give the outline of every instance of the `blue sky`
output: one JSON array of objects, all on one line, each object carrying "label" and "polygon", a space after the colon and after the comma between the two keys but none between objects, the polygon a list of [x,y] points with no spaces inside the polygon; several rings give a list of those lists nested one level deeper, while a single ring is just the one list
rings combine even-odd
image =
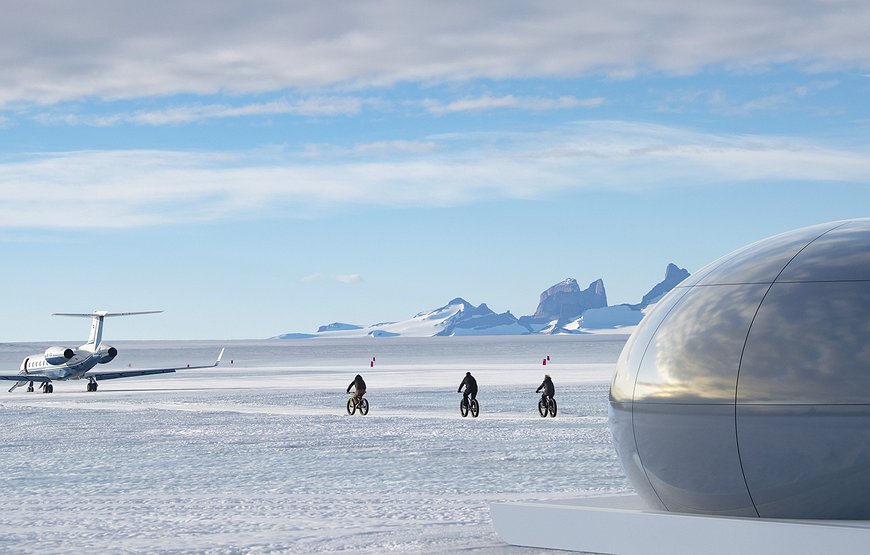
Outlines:
[{"label": "blue sky", "polygon": [[0,24],[0,248],[5,266],[0,341],[75,339],[86,334],[86,323],[51,317],[49,313],[165,309],[162,315],[111,321],[108,338],[259,338],[340,321],[364,324],[406,318],[460,296],[518,316],[534,312],[541,290],[569,276],[585,284],[602,277],[611,303],[637,302],[673,262],[692,271],[743,244],[786,230],[825,221],[870,215],[870,7],[864,2],[695,2],[680,0],[586,4],[578,2],[193,2],[13,2]]}]

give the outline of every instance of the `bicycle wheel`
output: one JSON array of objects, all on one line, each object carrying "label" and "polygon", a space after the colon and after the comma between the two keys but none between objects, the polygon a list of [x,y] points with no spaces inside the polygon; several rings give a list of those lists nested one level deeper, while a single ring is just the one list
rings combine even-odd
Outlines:
[{"label": "bicycle wheel", "polygon": [[347,402],[347,411],[349,415],[353,415],[356,411],[356,407],[353,401],[353,398],[349,398]]},{"label": "bicycle wheel", "polygon": [[470,403],[470,410],[472,417],[477,417],[479,414],[479,404],[477,400],[476,399],[472,399]]},{"label": "bicycle wheel", "polygon": [[541,417],[546,417],[547,415],[547,403],[546,405],[544,398],[540,398],[538,404],[538,410]]},{"label": "bicycle wheel", "polygon": [[464,399],[460,401],[460,413],[462,417],[467,417],[469,410],[469,405]]},{"label": "bicycle wheel", "polygon": [[549,413],[551,417],[555,417],[557,413],[557,404],[554,398],[549,399]]},{"label": "bicycle wheel", "polygon": [[361,415],[367,415],[369,410],[369,403],[367,399],[363,398],[360,401],[359,407]]}]

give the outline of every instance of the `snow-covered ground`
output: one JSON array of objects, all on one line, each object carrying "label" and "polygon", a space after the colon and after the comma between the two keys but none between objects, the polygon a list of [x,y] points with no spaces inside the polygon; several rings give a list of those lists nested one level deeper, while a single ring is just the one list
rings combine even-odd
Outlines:
[{"label": "snow-covered ground", "polygon": [[[490,501],[559,499],[624,492],[630,490],[614,453],[606,421],[608,381],[625,338],[545,337],[386,339],[230,342],[221,368],[103,382],[98,393],[85,393],[84,382],[58,382],[52,395],[0,392],[0,414],[5,425],[0,460],[0,553],[241,553],[428,552],[523,553],[534,551],[504,545],[492,529],[488,507]],[[113,342],[122,352],[111,368],[158,366],[171,362],[205,363],[220,349],[218,342]],[[474,373],[480,384],[481,416],[477,419],[459,417],[457,387],[467,369]],[[344,390],[357,371],[368,381],[371,411],[367,417],[346,415]],[[536,389],[545,371],[553,376],[560,408],[558,418],[541,418],[536,411]],[[20,359],[45,345],[0,345],[0,361],[5,369],[16,369]]]}]

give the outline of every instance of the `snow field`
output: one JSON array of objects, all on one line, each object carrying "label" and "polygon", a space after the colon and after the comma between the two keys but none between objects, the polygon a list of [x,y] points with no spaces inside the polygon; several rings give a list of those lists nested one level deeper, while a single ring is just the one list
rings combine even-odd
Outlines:
[{"label": "snow field", "polygon": [[[607,380],[613,365],[591,355],[550,368],[557,386],[558,418],[540,418],[535,407],[542,369],[533,365],[512,370],[481,365],[430,364],[426,373],[419,364],[385,364],[362,372],[369,384],[370,415],[346,415],[344,390],[358,365],[280,367],[268,359],[252,365],[237,355],[237,366],[103,383],[98,393],[84,393],[84,382],[58,383],[54,394],[0,394],[0,413],[7,424],[1,445],[0,553],[338,553],[349,551],[364,553],[533,553],[503,544],[491,528],[488,503],[506,500],[548,500],[625,492],[629,487],[614,453],[607,424]],[[480,381],[481,418],[460,418],[456,389],[467,367]]]}]

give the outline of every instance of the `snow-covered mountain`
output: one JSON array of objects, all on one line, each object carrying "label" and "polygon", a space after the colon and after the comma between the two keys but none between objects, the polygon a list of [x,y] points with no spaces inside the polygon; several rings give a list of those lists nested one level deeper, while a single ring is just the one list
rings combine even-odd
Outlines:
[{"label": "snow-covered mountain", "polygon": [[443,306],[428,312],[421,312],[405,321],[379,323],[364,327],[351,324],[332,324],[320,327],[316,337],[393,337],[397,336],[412,337],[478,335],[518,335],[530,333],[529,329],[518,324],[518,320],[509,311],[499,314],[493,311],[485,304],[476,306],[461,298],[455,298]]},{"label": "snow-covered mountain", "polygon": [[320,327],[315,334],[293,333],[276,336],[282,338],[338,337],[415,337],[481,335],[570,334],[581,333],[630,333],[641,320],[646,309],[690,274],[685,270],[669,263],[663,281],[657,284],[635,305],[626,304],[608,306],[603,279],[598,279],[583,290],[572,277],[546,289],[542,294],[535,314],[518,318],[509,311],[497,314],[484,303],[475,306],[459,296],[443,306],[427,312],[421,312],[406,320],[395,322],[384,322],[365,326],[336,322]]},{"label": "snow-covered mountain", "polygon": [[542,329],[539,333],[626,333],[632,331],[634,326],[640,323],[648,308],[652,306],[667,293],[690,275],[687,270],[670,263],[667,267],[665,273],[665,278],[644,295],[640,303],[636,304],[624,304],[594,308],[584,311],[580,317],[566,323],[560,324],[555,321],[547,328]]}]

